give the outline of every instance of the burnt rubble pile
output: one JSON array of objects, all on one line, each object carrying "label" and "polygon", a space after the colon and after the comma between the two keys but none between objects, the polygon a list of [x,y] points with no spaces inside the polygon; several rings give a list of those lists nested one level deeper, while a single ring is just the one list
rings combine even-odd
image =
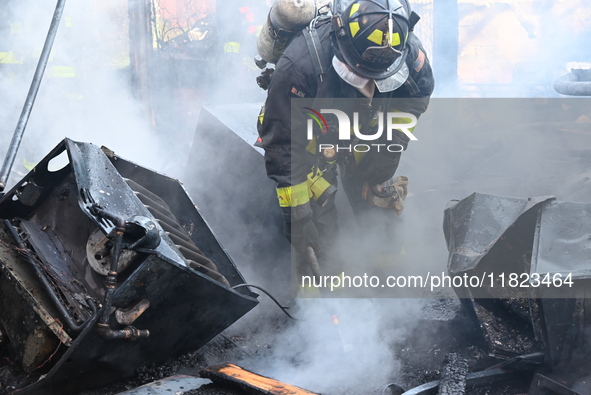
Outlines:
[{"label": "burnt rubble pile", "polygon": [[[523,199],[475,193],[460,201],[451,202],[445,212],[444,229],[449,251],[448,272],[452,275],[486,280],[455,288],[464,311],[482,336],[486,351],[490,356],[506,361],[499,364],[503,369],[529,362],[530,366],[524,371],[538,374],[531,382],[530,394],[589,393],[588,383],[591,314],[589,297],[591,292],[591,268],[588,263],[588,252],[591,245],[591,204],[558,201],[551,197]],[[550,384],[554,380],[560,383],[561,389]]]},{"label": "burnt rubble pile", "polygon": [[[216,336],[256,305],[258,296],[242,285],[245,281],[178,182],[159,175],[89,144],[64,140],[0,201],[0,217],[4,220],[0,235],[0,393],[64,393],[112,394],[181,372],[197,376],[200,370],[223,361],[239,362],[250,353],[256,358],[268,358],[267,343],[258,341],[254,333],[245,333],[233,340]],[[446,319],[425,316],[416,331],[401,344],[387,345],[402,364],[400,382],[389,386],[383,393],[414,394],[590,394],[589,379],[590,270],[587,261],[591,231],[591,204],[558,201],[552,197],[522,199],[475,193],[460,201],[451,201],[445,212],[444,230],[449,252],[448,275],[482,279],[478,284],[466,283],[454,289],[459,299],[441,299],[439,308]],[[184,394],[237,393],[218,385],[200,389],[185,388]],[[63,153],[69,163],[54,171],[49,164]]]}]

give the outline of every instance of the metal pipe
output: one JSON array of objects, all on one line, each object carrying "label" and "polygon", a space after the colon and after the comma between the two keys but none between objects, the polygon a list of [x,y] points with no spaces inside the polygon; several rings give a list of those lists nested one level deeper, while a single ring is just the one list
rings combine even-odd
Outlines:
[{"label": "metal pipe", "polygon": [[146,338],[150,336],[149,330],[143,329],[138,329],[132,326],[128,326],[120,330],[114,330],[110,328],[108,324],[97,323],[97,331],[101,337],[107,340],[123,339],[134,340],[140,338]]},{"label": "metal pipe", "polygon": [[126,221],[121,217],[101,208],[96,204],[90,210],[92,214],[110,220],[115,226],[115,234],[114,246],[111,255],[112,257],[109,272],[106,278],[105,283],[106,290],[102,308],[102,312],[97,324],[97,331],[101,337],[107,340],[124,339],[134,340],[138,338],[145,338],[150,336],[150,331],[143,329],[138,329],[132,326],[128,326],[119,330],[112,329],[109,324],[109,318],[111,314],[112,302],[113,297],[117,283],[118,269],[118,262],[122,250],[123,238],[125,231]]},{"label": "metal pipe", "polygon": [[99,320],[100,324],[108,325],[109,318],[111,311],[113,293],[114,293],[117,282],[118,261],[122,248],[122,244],[124,231],[120,227],[116,227],[116,232],[115,245],[112,253],[112,257],[110,269],[105,281],[106,291],[104,299],[103,311]]},{"label": "metal pipe", "polygon": [[118,262],[122,247],[124,228],[124,221],[115,217],[111,216],[110,220],[116,220],[117,225],[116,232],[115,245],[112,254],[112,259],[110,269],[106,279],[106,291],[104,301],[103,310],[101,315],[97,324],[97,331],[101,337],[107,340],[124,339],[134,340],[141,337],[145,338],[149,336],[149,330],[141,330],[131,326],[127,326],[120,330],[115,330],[110,327],[109,322],[109,318],[111,313],[112,301],[117,281]]},{"label": "metal pipe", "polygon": [[18,150],[36,98],[39,88],[50,54],[63,12],[66,0],[58,0],[50,27],[37,66],[36,70],[19,119],[4,161],[0,174],[0,193],[4,190]]},{"label": "metal pipe", "polygon": [[554,88],[560,94],[572,96],[591,96],[591,71],[586,69],[571,69],[570,73],[560,77],[555,81]]},{"label": "metal pipe", "polygon": [[52,286],[44,274],[43,274],[38,266],[29,255],[29,250],[21,238],[16,230],[8,220],[3,220],[6,228],[23,252],[23,257],[30,265],[41,282],[48,296],[51,300],[70,329],[75,332],[78,332],[86,326],[86,325],[92,318],[97,311],[95,306],[91,299],[86,299],[92,311],[90,317],[80,324],[76,324],[55,293]]}]

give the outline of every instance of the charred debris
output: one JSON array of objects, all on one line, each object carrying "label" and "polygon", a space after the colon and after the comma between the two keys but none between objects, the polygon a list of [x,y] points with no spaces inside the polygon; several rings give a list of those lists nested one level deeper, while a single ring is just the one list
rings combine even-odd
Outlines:
[{"label": "charred debris", "polygon": [[[222,215],[232,196],[222,188],[241,188],[237,180],[263,186],[268,179],[247,169],[264,168],[262,153],[253,144],[257,132],[243,127],[256,109],[254,105],[232,113],[241,119],[238,123],[214,108],[204,108],[192,150],[190,169],[198,169],[209,160],[213,168],[223,168],[222,158],[206,156],[207,149],[225,140],[236,163],[232,173],[220,175],[215,188],[206,188],[199,182],[189,186],[189,194],[197,199],[199,210],[178,181],[128,161],[108,149],[65,139],[0,199],[1,236],[0,257],[1,392],[63,394],[97,389],[95,394],[112,394],[189,369],[192,379],[200,375],[199,370],[224,362],[239,362],[246,352],[258,358],[270,357],[266,349],[249,343],[248,333],[232,341],[213,339],[258,304],[258,296],[247,286],[238,268],[242,261],[257,262],[269,283],[262,286],[277,291],[277,283],[286,284],[289,268],[276,265],[289,259],[289,245],[280,236],[279,224],[268,211],[274,197],[262,189],[244,198],[251,199],[253,210]],[[562,201],[551,197],[513,198],[475,192],[461,201],[451,201],[445,211],[443,228],[448,250],[448,275],[493,279],[479,287],[466,286],[454,288],[457,297],[435,303],[438,318],[427,314],[404,344],[388,345],[402,364],[400,379],[383,389],[383,393],[430,394],[443,393],[490,394],[589,394],[589,252],[591,205]],[[250,234],[249,245],[232,242],[229,217],[240,230],[257,221],[266,225]],[[501,281],[532,285],[536,273],[546,286],[502,287]],[[214,393],[245,393],[217,382]],[[587,177],[575,185],[579,197],[587,190]],[[208,394],[207,389],[191,389],[183,382],[187,394]],[[21,376],[6,379],[15,369]],[[513,274],[517,278],[499,277],[500,273]]]},{"label": "charred debris", "polygon": [[[118,157],[108,150],[65,139],[0,200],[0,216],[3,220],[1,233],[0,320],[6,357],[28,374],[29,380],[19,393],[66,393],[106,383],[132,375],[141,363],[156,363],[198,349],[255,306],[258,298],[248,287],[234,287],[244,283],[244,279],[219,243],[178,181],[155,173]],[[51,162],[61,155],[67,157],[67,165],[52,171]]]},{"label": "charred debris", "polygon": [[[174,374],[182,364],[198,366],[209,361],[194,356],[201,347],[211,347],[212,340],[258,304],[258,295],[249,288],[230,255],[179,182],[117,156],[111,150],[65,138],[0,200],[0,393],[31,394],[59,394],[76,393],[133,377],[148,381],[158,378],[142,369],[152,365],[163,374]],[[522,199],[475,193],[460,201],[451,201],[445,211],[444,230],[449,252],[448,273],[455,276],[467,275],[490,280],[486,285],[455,287],[462,311],[448,321],[425,321],[437,336],[459,337],[461,341],[448,341],[444,363],[438,366],[433,354],[417,352],[419,341],[397,351],[403,363],[404,382],[385,385],[382,394],[489,394],[582,395],[591,393],[589,355],[591,316],[589,251],[591,247],[591,205],[567,202],[548,197]],[[228,364],[202,368],[200,375],[218,381],[217,393],[285,393],[262,385],[270,382],[237,366]],[[65,1],[60,0],[7,159],[11,167],[47,62]],[[224,132],[202,136],[202,147],[229,136],[231,154],[240,160],[256,161],[262,169],[262,155],[252,147],[257,133],[241,136],[224,124]],[[556,82],[570,94],[588,94],[589,73],[577,72]],[[277,221],[270,219],[270,229],[260,230],[265,241],[276,246]],[[267,266],[278,257],[258,256],[265,251],[253,244],[251,252]],[[204,200],[219,198],[196,188],[190,195]],[[253,204],[260,212],[249,214],[265,218],[266,204]],[[219,119],[205,110],[203,119],[219,124]],[[262,186],[270,181],[262,175],[251,183]],[[237,390],[225,389],[227,382],[241,381]],[[0,186],[4,189],[10,169],[0,176]],[[185,387],[180,393],[200,394],[195,381],[195,390]],[[6,380],[12,371],[19,372],[18,380]],[[259,177],[248,172],[232,178]],[[513,280],[524,287],[500,285]],[[194,160],[211,160],[204,155],[193,155]],[[513,273],[517,278],[498,277],[502,273]],[[282,257],[289,255],[283,239]],[[224,350],[213,347],[213,352],[224,356]],[[269,197],[250,197],[259,203]],[[287,271],[274,267],[279,277]],[[239,173],[250,166],[236,166]],[[273,381],[280,390],[288,387]],[[444,310],[455,310],[444,302]]]},{"label": "charred debris", "polygon": [[[99,387],[137,375],[146,366],[165,366],[173,359],[184,361],[259,303],[237,268],[179,182],[125,160],[108,149],[66,139],[53,149],[35,168],[0,199],[0,216],[3,221],[0,236],[0,324],[4,377],[9,368],[24,372],[23,379],[15,386],[0,388],[2,392],[64,394]],[[405,379],[387,386],[382,393],[427,394],[589,394],[589,275],[588,262],[591,204],[558,201],[552,197],[522,199],[475,193],[460,201],[451,201],[445,211],[444,231],[449,251],[448,274],[489,278],[489,273],[514,273],[517,281],[527,281],[528,287],[504,287],[498,282],[514,280],[495,276],[482,285],[455,287],[462,308],[447,321],[423,321],[435,329],[434,336],[461,338],[456,343],[431,338],[434,343],[446,344],[444,364],[437,366],[433,355],[416,353],[421,344],[410,341],[416,348],[395,350],[404,365]],[[257,380],[243,384],[249,393],[274,393],[255,388]],[[534,274],[550,279],[547,287],[534,287]],[[189,365],[205,368],[206,360],[192,360]],[[451,301],[442,310],[457,310]],[[224,394],[226,382],[216,383]],[[227,357],[223,348],[213,351]]]}]

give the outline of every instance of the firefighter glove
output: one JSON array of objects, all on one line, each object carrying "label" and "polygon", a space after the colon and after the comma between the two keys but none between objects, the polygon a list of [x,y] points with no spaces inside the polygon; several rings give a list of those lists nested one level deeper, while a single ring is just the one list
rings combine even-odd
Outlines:
[{"label": "firefighter glove", "polygon": [[318,246],[318,232],[312,220],[312,214],[298,220],[291,221],[286,219],[284,223],[284,232],[287,238],[296,250],[298,253],[305,254],[308,246],[310,246],[316,250]]},{"label": "firefighter glove", "polygon": [[379,185],[392,178],[398,166],[400,159],[400,153],[372,153],[367,155],[362,161],[359,166],[363,179],[370,185]]}]

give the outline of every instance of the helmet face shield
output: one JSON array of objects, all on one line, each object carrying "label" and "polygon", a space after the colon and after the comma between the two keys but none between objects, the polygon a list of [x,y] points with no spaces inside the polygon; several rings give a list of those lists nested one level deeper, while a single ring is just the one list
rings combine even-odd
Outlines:
[{"label": "helmet face shield", "polygon": [[383,79],[375,80],[375,84],[380,92],[389,92],[397,89],[405,83],[409,76],[409,71],[408,67],[405,62],[400,62],[401,64],[397,72],[389,77]]}]

